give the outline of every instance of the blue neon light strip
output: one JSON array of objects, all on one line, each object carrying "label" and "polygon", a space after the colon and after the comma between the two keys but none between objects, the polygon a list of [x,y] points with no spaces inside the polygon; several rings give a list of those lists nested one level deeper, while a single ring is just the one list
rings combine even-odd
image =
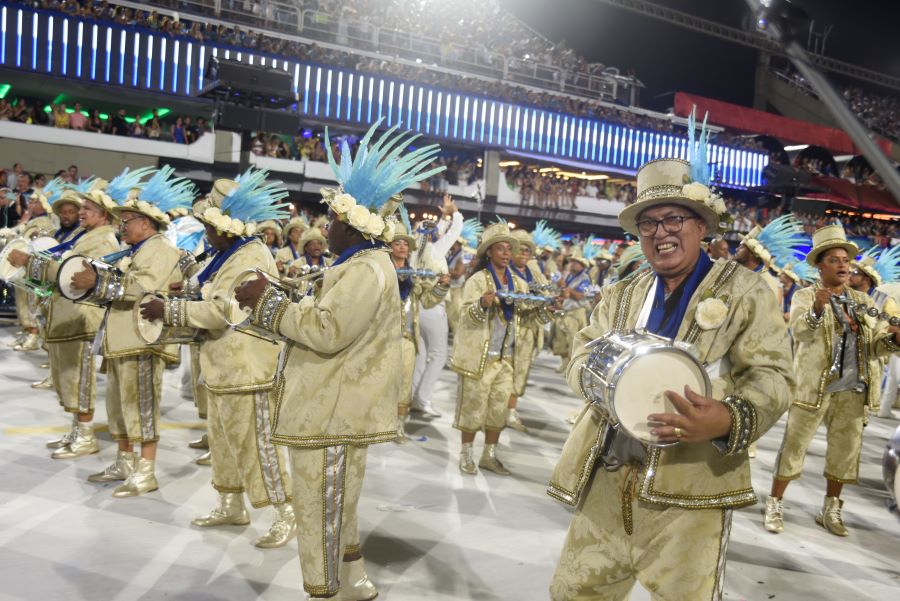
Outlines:
[{"label": "blue neon light strip", "polygon": [[[667,155],[686,159],[687,145],[684,138],[503,102],[456,93],[392,79],[284,60],[279,57],[237,53],[238,60],[267,65],[290,72],[293,64],[293,91],[303,94],[302,113],[363,124],[383,116],[387,123],[446,139],[571,158],[633,170],[647,162]],[[105,35],[104,80],[113,85],[153,87],[182,96],[202,87],[207,54],[205,45],[197,45],[186,39],[186,57],[181,57],[181,39],[175,39],[170,52],[163,37],[157,46],[153,34],[143,33],[147,43],[143,54],[141,33],[88,22],[90,39],[90,77],[97,81],[97,45]],[[69,27],[69,18],[48,16],[25,9],[16,9],[16,66],[23,67],[22,44],[31,42],[31,68],[37,70],[38,62],[49,74],[68,75],[68,45],[77,46],[75,73],[80,78],[87,58],[84,54],[85,22],[77,19],[77,27]],[[745,187],[759,185],[767,159],[763,154],[713,145],[710,158],[716,181],[724,185]],[[3,5],[0,64],[5,64],[12,13]],[[113,72],[112,36],[118,35],[118,70]],[[232,54],[228,49],[209,46],[214,57],[222,50],[227,59]],[[23,32],[26,11],[32,20],[31,32]],[[61,46],[61,61],[54,58],[55,46]],[[46,63],[39,55],[38,47],[47,49]],[[125,60],[133,71],[126,83]],[[166,68],[171,68],[171,81],[166,81]],[[159,74],[151,71],[158,60]],[[54,30],[62,18],[60,33]]]}]

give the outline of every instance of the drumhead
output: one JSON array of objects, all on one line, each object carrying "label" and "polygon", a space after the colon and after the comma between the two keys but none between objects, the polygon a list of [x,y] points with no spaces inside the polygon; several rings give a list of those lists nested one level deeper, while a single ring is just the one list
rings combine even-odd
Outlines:
[{"label": "drumhead", "polygon": [[57,286],[62,296],[67,299],[74,301],[78,301],[88,297],[90,293],[90,289],[76,289],[72,284],[72,279],[75,274],[84,270],[83,262],[87,259],[82,256],[76,255],[70,257],[63,261],[57,275]]},{"label": "drumhead", "polygon": [[647,421],[647,416],[652,413],[677,413],[675,407],[664,395],[665,391],[671,390],[683,395],[684,386],[688,385],[693,390],[701,394],[707,395],[705,373],[700,365],[683,351],[670,347],[661,347],[648,353],[636,355],[629,360],[627,368],[616,379],[612,402],[612,407],[621,426],[633,436],[644,443],[656,443],[656,437],[649,432],[653,426]]},{"label": "drumhead", "polygon": [[160,339],[164,327],[163,320],[158,320],[152,321],[144,319],[140,312],[140,305],[157,296],[152,294],[145,294],[134,306],[134,320],[139,337],[147,343],[152,344]]},{"label": "drumhead", "polygon": [[12,240],[4,246],[2,252],[0,252],[0,280],[6,281],[15,275],[21,269],[12,265],[7,259],[12,250],[16,249],[26,251],[29,245],[24,239],[18,238]]},{"label": "drumhead", "polygon": [[30,243],[30,248],[34,251],[45,251],[58,245],[59,243],[55,238],[47,236],[33,238]]}]

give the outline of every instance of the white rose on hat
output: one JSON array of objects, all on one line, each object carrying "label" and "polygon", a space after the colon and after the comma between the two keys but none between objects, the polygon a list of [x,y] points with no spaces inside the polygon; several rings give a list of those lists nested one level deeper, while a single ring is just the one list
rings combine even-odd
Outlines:
[{"label": "white rose on hat", "polygon": [[689,199],[699,201],[706,201],[710,196],[710,188],[700,183],[694,182],[683,185],[682,194]]},{"label": "white rose on hat", "polygon": [[350,225],[361,232],[365,232],[369,221],[370,212],[366,207],[359,205],[354,205],[347,213],[348,220]]},{"label": "white rose on hat", "polygon": [[384,230],[385,224],[384,220],[378,215],[370,212],[366,228],[366,232],[374,236],[381,236]]},{"label": "white rose on hat", "polygon": [[350,195],[345,193],[334,195],[331,204],[332,209],[337,213],[347,213],[352,207],[356,206],[356,200]]}]

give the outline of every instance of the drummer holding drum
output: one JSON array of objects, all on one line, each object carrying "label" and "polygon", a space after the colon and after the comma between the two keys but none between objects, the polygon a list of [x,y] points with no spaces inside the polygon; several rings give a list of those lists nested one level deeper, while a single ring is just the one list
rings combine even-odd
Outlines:
[{"label": "drummer holding drum", "polygon": [[780,309],[762,278],[732,262],[713,263],[700,248],[701,239],[716,233],[725,204],[710,191],[706,155],[691,144],[695,164],[673,158],[650,161],[637,172],[638,199],[618,216],[623,229],[637,236],[652,269],[607,287],[588,324],[576,337],[567,371],[568,383],[587,400],[552,475],[548,494],[576,509],[550,590],[553,601],[581,599],[626,599],[636,579],[658,599],[689,601],[721,598],[732,510],[758,502],[751,485],[747,446],[770,428],[787,407],[792,380],[791,353]]},{"label": "drummer holding drum", "polygon": [[276,449],[271,440],[271,420],[274,410],[274,390],[280,345],[230,328],[228,323],[242,321],[231,314],[241,312],[232,299],[231,291],[246,273],[258,269],[271,274],[277,274],[276,261],[263,241],[254,235],[257,222],[287,216],[286,205],[276,203],[288,195],[279,183],[265,183],[267,172],[249,170],[235,180],[221,179],[216,181],[208,197],[193,205],[194,216],[204,224],[208,241],[217,252],[198,275],[202,298],[195,299],[174,295],[147,297],[140,307],[142,317],[171,328],[193,328],[205,332],[199,347],[200,370],[207,393],[208,411],[208,437],[212,463],[212,485],[220,496],[217,506],[207,514],[193,519],[192,524],[201,527],[245,525],[251,521],[243,500],[245,492],[254,508],[274,506],[275,517],[267,533],[256,541],[257,548],[273,548],[285,545],[297,530],[290,495],[290,476],[284,449]]},{"label": "drummer holding drum", "polygon": [[[52,457],[56,459],[73,458],[99,452],[93,426],[96,380],[94,357],[91,350],[93,340],[103,315],[103,310],[96,306],[72,302],[58,290],[69,283],[64,281],[53,293],[50,299],[45,337],[49,354],[52,383],[63,409],[73,417],[72,429],[60,439],[47,443],[48,447],[54,449]],[[25,256],[26,271],[32,280],[50,285],[56,284],[62,260],[75,255],[92,258],[97,258],[119,250],[119,244],[113,228],[111,210],[113,205],[108,196],[98,191],[79,193],[67,189],[53,205],[53,211],[62,213],[63,206],[76,208],[82,230],[70,240],[48,250],[55,258],[42,254]],[[102,187],[107,182],[97,181]]]}]

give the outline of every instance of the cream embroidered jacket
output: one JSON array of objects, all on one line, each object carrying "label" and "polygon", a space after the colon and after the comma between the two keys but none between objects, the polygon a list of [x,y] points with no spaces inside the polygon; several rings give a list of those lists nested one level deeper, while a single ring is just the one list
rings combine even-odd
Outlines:
[{"label": "cream embroidered jacket", "polygon": [[[840,335],[841,330],[830,305],[826,305],[821,316],[817,320],[812,310],[816,290],[821,288],[819,283],[796,292],[793,297],[789,321],[794,340],[794,365],[797,377],[797,384],[792,400],[795,405],[810,408],[820,407],[825,394],[825,389],[837,376],[829,374],[832,361],[834,337]],[[859,365],[866,365],[867,402],[871,410],[878,411],[880,404],[880,380],[882,368],[879,364],[880,358],[900,351],[900,347],[893,344],[893,335],[887,332],[887,323],[866,315],[861,322],[858,341]],[[868,295],[849,288],[845,289],[853,300],[868,307],[875,307],[874,301]]]},{"label": "cream embroidered jacket", "polygon": [[278,356],[283,344],[275,344],[229,328],[225,317],[232,298],[229,293],[233,285],[245,270],[257,268],[269,274],[276,274],[276,264],[269,250],[261,240],[255,240],[242,246],[228,258],[218,271],[201,289],[202,300],[167,299],[164,322],[168,325],[203,329],[207,331],[200,345],[200,365],[205,387],[216,394],[248,392],[271,389],[274,385]]},{"label": "cream embroidered jacket", "polygon": [[[706,365],[718,365],[718,375],[711,373],[712,397],[725,403],[732,417],[732,426],[724,453],[710,442],[647,448],[647,457],[638,474],[638,499],[650,503],[688,508],[739,507],[755,503],[757,499],[751,484],[747,447],[769,429],[788,407],[793,378],[789,341],[781,312],[768,286],[760,276],[731,261],[714,264],[690,300],[676,339],[693,344],[699,352],[699,360]],[[655,275],[650,271],[604,288],[603,297],[591,315],[589,324],[576,336],[567,376],[570,386],[582,396],[579,370],[590,352],[584,345],[609,332],[633,330]],[[566,503],[574,503],[589,480],[606,420],[600,410],[589,404],[576,422],[551,479],[548,494]],[[719,326],[703,331],[694,318],[700,298],[711,294],[727,304],[727,315]]]},{"label": "cream embroidered jacket", "polygon": [[276,417],[273,426],[273,441],[283,445],[311,448],[348,444],[363,445],[393,440],[396,435],[396,404],[401,395],[401,384],[397,372],[401,364],[400,300],[396,273],[386,248],[361,251],[342,264],[326,272],[319,295],[304,297],[299,303],[291,303],[270,286],[254,308],[254,322],[289,339],[281,359],[283,367],[278,373]]}]

